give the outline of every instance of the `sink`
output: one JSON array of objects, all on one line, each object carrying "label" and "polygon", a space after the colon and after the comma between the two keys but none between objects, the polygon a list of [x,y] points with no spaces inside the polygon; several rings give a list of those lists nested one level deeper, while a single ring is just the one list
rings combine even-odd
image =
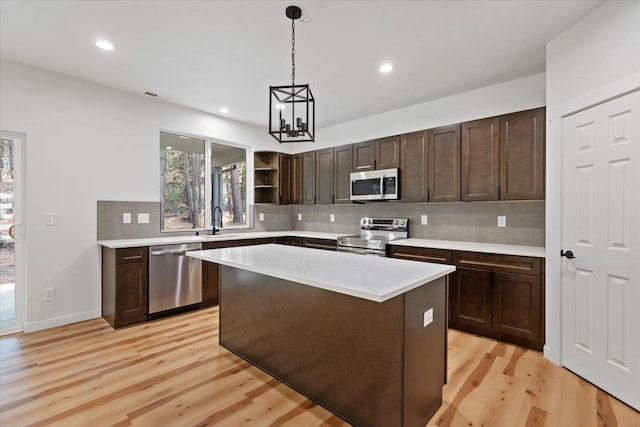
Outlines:
[{"label": "sink", "polygon": [[207,235],[195,236],[197,239],[202,240],[216,240],[239,236],[238,235],[240,234],[218,234],[216,235]]}]

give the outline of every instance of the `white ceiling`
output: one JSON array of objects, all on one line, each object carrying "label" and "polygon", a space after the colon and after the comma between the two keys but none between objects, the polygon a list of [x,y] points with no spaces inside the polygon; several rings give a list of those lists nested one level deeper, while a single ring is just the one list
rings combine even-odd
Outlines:
[{"label": "white ceiling", "polygon": [[[229,107],[229,118],[266,127],[268,116],[268,85],[290,85],[291,63],[291,26],[284,14],[287,5],[299,5],[313,21],[296,25],[296,83],[309,83],[316,99],[316,127],[323,127],[545,71],[545,43],[550,40],[602,4],[597,1],[286,1],[20,1],[0,0],[0,55],[4,58],[139,94],[150,91],[171,102],[216,114],[221,106]],[[106,38],[116,46],[113,52],[101,51],[93,45],[98,38]],[[395,69],[385,76],[377,71],[382,62],[391,62]]]}]

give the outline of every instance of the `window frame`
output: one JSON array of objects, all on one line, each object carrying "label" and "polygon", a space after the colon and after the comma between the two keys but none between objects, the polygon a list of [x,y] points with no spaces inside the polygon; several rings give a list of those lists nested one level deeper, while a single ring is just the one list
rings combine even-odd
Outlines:
[{"label": "window frame", "polygon": [[[161,222],[160,233],[193,232],[201,232],[213,229],[211,199],[212,201],[212,182],[211,178],[212,166],[212,144],[223,145],[245,150],[245,213],[245,222],[242,224],[224,226],[224,229],[245,229],[253,227],[253,174],[249,171],[253,171],[253,148],[247,145],[235,143],[220,139],[207,137],[184,132],[162,129],[160,129],[158,135],[161,133],[167,133],[179,136],[185,136],[204,141],[204,157],[205,162],[204,179],[205,185],[204,228],[179,229],[165,229]],[[160,161],[160,151],[158,151],[157,160]],[[158,146],[159,150],[163,150],[159,141]],[[163,210],[164,206],[161,204],[159,209]],[[160,164],[158,163],[158,172],[160,169]],[[160,193],[157,198],[160,200]]]}]

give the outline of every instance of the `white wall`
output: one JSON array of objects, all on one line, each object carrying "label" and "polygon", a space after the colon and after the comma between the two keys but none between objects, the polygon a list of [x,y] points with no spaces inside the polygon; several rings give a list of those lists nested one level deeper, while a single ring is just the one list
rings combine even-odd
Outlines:
[{"label": "white wall", "polygon": [[545,357],[557,364],[561,364],[561,261],[560,256],[562,232],[562,179],[562,117],[640,86],[640,1],[609,1],[547,44],[547,150],[546,179],[547,183],[546,206],[546,334]]},{"label": "white wall", "polygon": [[[223,118],[10,62],[4,61],[0,63],[0,129],[26,134],[26,195],[25,199],[27,278],[25,330],[31,331],[101,316],[99,252],[96,242],[96,200],[114,200],[159,201],[159,129],[208,137],[263,149],[277,149],[277,144],[263,128],[246,125]],[[56,301],[43,302],[43,289],[56,287]],[[57,226],[44,227],[45,212],[56,213]]]},{"label": "white wall", "polygon": [[487,117],[545,106],[545,74],[542,73],[510,81],[403,108],[317,130],[316,143],[293,144],[292,152],[301,152],[367,140],[458,123]]}]

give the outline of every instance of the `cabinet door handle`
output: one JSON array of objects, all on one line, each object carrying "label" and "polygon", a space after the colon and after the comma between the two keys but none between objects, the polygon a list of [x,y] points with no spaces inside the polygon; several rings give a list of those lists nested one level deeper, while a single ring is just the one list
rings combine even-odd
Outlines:
[{"label": "cabinet door handle", "polygon": [[125,260],[129,260],[140,259],[142,258],[142,255],[138,255],[134,256],[126,256],[121,259]]}]

